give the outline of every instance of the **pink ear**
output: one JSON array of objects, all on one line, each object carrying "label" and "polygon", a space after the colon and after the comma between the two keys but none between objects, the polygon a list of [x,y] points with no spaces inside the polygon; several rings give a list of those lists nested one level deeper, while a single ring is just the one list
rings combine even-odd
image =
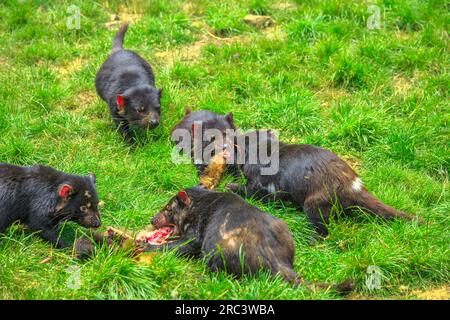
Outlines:
[{"label": "pink ear", "polygon": [[65,198],[72,194],[73,193],[73,189],[72,186],[65,184],[59,188],[59,195],[60,197]]},{"label": "pink ear", "polygon": [[118,95],[116,98],[117,105],[122,109],[124,106],[124,97],[122,95]]},{"label": "pink ear", "polygon": [[178,196],[178,199],[182,201],[185,206],[189,206],[190,202],[190,200],[186,192],[186,191],[182,190],[184,191],[180,191],[177,196]]}]

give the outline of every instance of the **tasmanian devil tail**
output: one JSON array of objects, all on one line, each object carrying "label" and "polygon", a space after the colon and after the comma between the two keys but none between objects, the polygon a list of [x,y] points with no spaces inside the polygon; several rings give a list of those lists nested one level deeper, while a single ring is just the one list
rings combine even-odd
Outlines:
[{"label": "tasmanian devil tail", "polygon": [[344,281],[337,284],[314,283],[313,282],[312,286],[315,287],[322,289],[326,289],[326,290],[330,289],[334,290],[338,293],[343,296],[345,296],[349,294],[354,291],[355,287],[355,283],[352,279],[348,279]]},{"label": "tasmanian devil tail", "polygon": [[410,220],[414,219],[414,217],[404,212],[387,205],[378,199],[369,192],[363,189],[362,191],[354,195],[354,201],[357,206],[365,210],[374,215],[379,216],[385,219],[390,220],[397,218],[401,218]]},{"label": "tasmanian devil tail", "polygon": [[279,273],[283,279],[290,283],[290,284],[294,286],[298,286],[302,281],[302,280],[292,268],[284,265],[279,265],[277,269],[279,270],[275,270],[274,274]]},{"label": "tasmanian devil tail", "polygon": [[326,290],[330,289],[336,291],[340,295],[344,296],[350,294],[355,288],[355,284],[353,280],[349,279],[345,281],[338,284],[331,284],[312,282],[312,283],[300,277],[292,268],[284,266],[280,266],[278,271],[283,278],[288,282],[295,287],[304,286],[313,291],[317,289],[322,289]]},{"label": "tasmanian devil tail", "polygon": [[122,26],[116,34],[113,41],[112,52],[113,53],[122,49],[123,49],[123,44],[124,36],[128,28],[128,24],[123,24]]}]

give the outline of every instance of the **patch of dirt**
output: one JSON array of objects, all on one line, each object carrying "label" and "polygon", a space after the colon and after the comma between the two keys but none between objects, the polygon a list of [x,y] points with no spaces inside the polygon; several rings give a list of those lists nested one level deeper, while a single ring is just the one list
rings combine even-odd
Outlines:
[{"label": "patch of dirt", "polygon": [[361,168],[362,164],[362,160],[356,157],[349,155],[339,155],[339,157],[345,161],[357,174]]},{"label": "patch of dirt", "polygon": [[399,40],[408,40],[412,39],[414,34],[413,33],[402,30],[398,30],[394,33],[394,37]]},{"label": "patch of dirt", "polygon": [[262,32],[265,37],[270,40],[274,40],[285,41],[287,37],[286,34],[282,28],[278,26],[274,26],[266,29]]},{"label": "patch of dirt", "polygon": [[75,94],[74,95],[71,100],[67,105],[67,109],[77,112],[82,112],[85,108],[86,106],[94,103],[97,98],[97,97],[94,91],[89,90],[87,91],[82,91]]},{"label": "patch of dirt", "polygon": [[0,66],[2,67],[6,67],[4,66],[8,67],[9,65],[9,64],[6,58],[0,56]]},{"label": "patch of dirt", "polygon": [[58,66],[55,68],[58,73],[63,76],[71,75],[72,74],[82,69],[83,65],[85,61],[81,58],[79,57],[61,66]]},{"label": "patch of dirt", "polygon": [[198,5],[194,2],[187,2],[182,5],[181,8],[182,11],[189,16],[198,16],[203,14],[204,12],[203,7]]},{"label": "patch of dirt", "polygon": [[401,95],[406,96],[409,92],[411,90],[412,86],[411,80],[407,78],[402,76],[396,75],[393,80],[393,84],[394,92],[395,95]]},{"label": "patch of dirt", "polygon": [[142,18],[142,14],[137,12],[135,8],[131,8],[124,6],[120,6],[117,14],[111,14],[110,17],[110,21],[106,23],[105,24],[106,28],[110,30],[114,30],[119,28],[124,22],[131,23],[138,21]]},{"label": "patch of dirt", "polygon": [[385,297],[387,296],[368,295],[364,295],[360,293],[354,293],[348,296],[347,299],[352,300],[371,300],[388,299],[392,300],[407,299],[437,300],[450,300],[450,288],[448,285],[444,285],[440,287],[431,288],[427,290],[421,290],[419,289],[410,291],[407,286],[399,286],[400,294],[395,294],[391,296]]},{"label": "patch of dirt", "polygon": [[449,300],[450,298],[450,286],[445,285],[440,287],[422,291],[423,290],[414,290],[410,293],[420,299],[425,300]]},{"label": "patch of dirt", "polygon": [[[196,62],[200,58],[203,47],[209,44],[213,44],[217,46],[228,45],[234,43],[250,43],[254,37],[250,34],[222,38],[215,35],[211,32],[206,24],[200,21],[194,21],[192,24],[205,32],[201,35],[201,39],[189,45],[179,47],[169,50],[155,52],[155,57],[161,64],[172,67],[176,61],[188,61]],[[262,35],[268,39],[273,40],[279,40],[284,41],[286,37],[282,29],[276,26],[265,28],[261,33],[257,33],[257,35]]]},{"label": "patch of dirt", "polygon": [[155,57],[160,63],[170,67],[172,67],[176,61],[196,61],[200,57],[202,48],[209,42],[201,40],[193,43],[187,46],[183,46],[170,50],[155,52]]},{"label": "patch of dirt", "polygon": [[335,88],[331,86],[327,86],[322,88],[320,88],[322,89],[315,93],[315,95],[320,101],[321,99],[321,105],[326,108],[330,106],[334,101],[338,101],[342,98],[344,97],[348,97],[349,94],[346,90],[342,89]]},{"label": "patch of dirt", "polygon": [[261,35],[270,40],[277,40],[284,41],[287,37],[281,27],[276,26],[274,20],[269,16],[259,16],[247,15],[244,19],[248,23],[255,24],[262,29],[259,33],[249,34],[227,37],[221,37],[215,34],[208,24],[202,21],[200,17],[192,17],[201,13],[195,2],[188,2],[181,5],[181,10],[190,17],[192,25],[203,32],[199,40],[191,44],[164,51],[156,51],[154,55],[160,64],[170,67],[172,67],[176,61],[194,62],[198,61],[201,56],[203,47],[209,44],[213,44],[219,46],[235,43],[248,43],[252,41],[255,36]]},{"label": "patch of dirt", "polygon": [[348,300],[377,300],[376,297],[366,296],[363,295],[359,293],[352,293],[345,298]]},{"label": "patch of dirt", "polygon": [[188,3],[184,3],[181,7],[182,11],[189,15],[190,14],[192,14],[195,8],[194,4],[190,2],[186,2]]},{"label": "patch of dirt", "polygon": [[288,1],[284,1],[286,2],[281,2],[273,4],[272,7],[273,9],[282,10],[293,10],[297,8],[297,5]]},{"label": "patch of dirt", "polygon": [[243,19],[244,22],[255,27],[260,28],[266,28],[275,24],[274,20],[269,16],[257,15],[247,14]]}]

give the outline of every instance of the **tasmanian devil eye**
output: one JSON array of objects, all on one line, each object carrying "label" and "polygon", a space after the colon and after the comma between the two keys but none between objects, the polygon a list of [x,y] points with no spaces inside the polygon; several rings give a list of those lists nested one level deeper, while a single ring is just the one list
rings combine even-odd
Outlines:
[{"label": "tasmanian devil eye", "polygon": [[82,211],[86,211],[87,210],[87,206],[81,206],[80,209]]}]

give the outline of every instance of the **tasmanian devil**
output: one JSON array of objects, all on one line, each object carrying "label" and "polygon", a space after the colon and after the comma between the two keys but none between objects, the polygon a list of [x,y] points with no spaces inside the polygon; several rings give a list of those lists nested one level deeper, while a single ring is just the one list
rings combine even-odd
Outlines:
[{"label": "tasmanian devil", "polygon": [[[284,279],[294,285],[309,284],[297,275],[293,269],[294,253],[294,244],[292,236],[286,223],[251,205],[235,194],[211,191],[200,187],[195,187],[178,192],[168,203],[151,221],[156,228],[173,227],[173,233],[179,239],[160,246],[149,245],[143,250],[150,251],[166,248],[176,248],[177,254],[199,258],[204,258],[209,268],[214,271],[223,270],[238,277],[244,274],[255,274],[260,270],[267,270],[274,275],[278,274]],[[353,285],[352,281],[347,281],[340,285],[334,287],[338,290],[344,292],[350,290]],[[313,284],[320,287],[331,287],[324,284]]]},{"label": "tasmanian devil", "polygon": [[96,76],[95,82],[97,92],[102,99],[108,104],[112,118],[126,140],[133,141],[130,131],[130,124],[142,128],[154,128],[158,126],[160,120],[161,108],[160,104],[162,89],[155,88],[155,78],[150,64],[133,51],[123,49],[123,41],[125,33],[128,29],[128,25],[124,24],[115,36],[113,43],[111,54],[101,67]]},{"label": "tasmanian devil", "polygon": [[85,227],[96,228],[100,226],[100,214],[98,208],[98,198],[95,185],[95,176],[91,174],[84,176],[73,175],[58,171],[50,167],[39,165],[24,167],[0,163],[0,233],[4,233],[7,228],[14,222],[19,221],[25,225],[33,231],[39,231],[39,235],[57,247],[62,248],[68,245],[59,238],[60,232],[60,226],[63,221],[74,221]]},{"label": "tasmanian devil", "polygon": [[[209,163],[210,158],[209,158],[203,153],[209,145],[214,146],[216,142],[221,144],[218,150],[227,148],[227,144],[226,133],[227,130],[236,130],[232,113],[225,115],[220,114],[207,110],[203,110],[192,112],[187,108],[185,116],[180,122],[173,127],[172,132],[172,136],[179,147],[186,149],[192,149],[190,151],[199,174],[202,174]],[[215,141],[216,136],[212,135],[207,135],[207,130],[209,130],[214,129],[221,136],[221,141]],[[182,133],[184,132],[189,134],[186,138]],[[214,156],[214,152],[211,152],[210,156]],[[197,154],[200,156],[198,160]]]},{"label": "tasmanian devil", "polygon": [[[385,204],[370,193],[364,186],[362,181],[346,162],[330,151],[316,146],[303,144],[287,144],[277,141],[279,145],[278,150],[268,148],[269,151],[279,159],[279,169],[276,174],[268,175],[261,174],[262,164],[259,162],[249,163],[248,140],[241,152],[245,152],[243,164],[236,165],[247,179],[247,185],[228,184],[227,188],[244,196],[260,198],[267,201],[279,199],[291,201],[302,208],[317,231],[322,237],[328,234],[327,226],[333,206],[338,205],[348,212],[356,208],[360,208],[372,214],[386,219],[403,218],[412,219],[412,217]],[[270,146],[274,138],[269,131],[258,131],[258,149],[262,142]]]}]

